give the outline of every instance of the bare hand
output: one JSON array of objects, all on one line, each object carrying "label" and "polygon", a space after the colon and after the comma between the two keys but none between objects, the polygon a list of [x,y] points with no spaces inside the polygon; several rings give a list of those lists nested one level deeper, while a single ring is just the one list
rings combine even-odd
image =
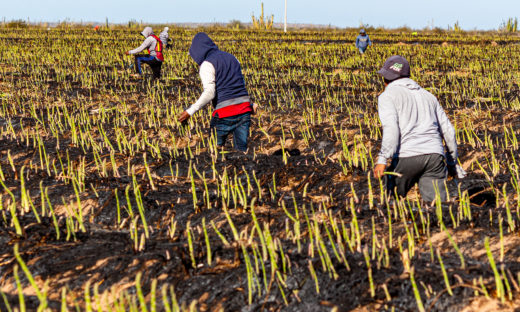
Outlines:
[{"label": "bare hand", "polygon": [[374,168],[374,177],[377,178],[381,178],[384,174],[386,167],[386,165],[384,164],[377,164]]},{"label": "bare hand", "polygon": [[252,110],[253,108],[253,114],[256,114],[259,106],[257,103],[253,103]]},{"label": "bare hand", "polygon": [[185,111],[184,110],[178,118],[178,121],[182,123],[183,122],[184,122],[190,118],[191,116]]},{"label": "bare hand", "polygon": [[127,52],[126,50],[125,55],[129,55],[130,54],[128,50]]}]

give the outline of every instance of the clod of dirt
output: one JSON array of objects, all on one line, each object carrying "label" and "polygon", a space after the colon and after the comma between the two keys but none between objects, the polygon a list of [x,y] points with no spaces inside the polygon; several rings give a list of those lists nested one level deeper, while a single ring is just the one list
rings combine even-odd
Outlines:
[{"label": "clod of dirt", "polygon": [[[301,153],[299,149],[295,148],[296,149],[286,149],[285,151],[291,156],[297,156],[301,155]],[[283,150],[281,149],[279,149],[272,153],[272,156],[282,156],[283,154]]]}]

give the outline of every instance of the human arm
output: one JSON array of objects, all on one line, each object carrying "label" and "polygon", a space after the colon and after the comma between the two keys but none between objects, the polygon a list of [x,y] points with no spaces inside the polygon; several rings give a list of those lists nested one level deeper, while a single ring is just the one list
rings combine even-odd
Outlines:
[{"label": "human arm", "polygon": [[358,47],[359,49],[359,35],[356,39],[356,45],[355,43],[357,49]]},{"label": "human arm", "polygon": [[371,46],[372,45],[372,41],[371,41],[369,36],[367,34],[368,44],[369,45]]},{"label": "human arm", "polygon": [[200,76],[203,86],[203,91],[199,98],[196,102],[183,112],[179,118],[181,122],[188,119],[189,117],[209,103],[215,96],[216,85],[215,84],[215,67],[210,63],[205,61],[201,64],[199,72]]},{"label": "human arm", "polygon": [[440,131],[445,143],[447,149],[447,153],[446,158],[448,166],[455,166],[457,163],[458,154],[457,147],[456,139],[455,130],[448,117],[443,109],[435,98],[436,104],[436,114],[439,126]]},{"label": "human arm", "polygon": [[379,96],[378,111],[383,130],[383,135],[381,149],[376,163],[386,165],[388,159],[392,158],[396,152],[399,145],[400,133],[398,116],[397,111],[391,97],[387,95],[383,94]]},{"label": "human arm", "polygon": [[143,42],[138,48],[128,51],[127,55],[128,54],[137,54],[141,52],[150,47],[154,39],[153,37],[147,37]]}]

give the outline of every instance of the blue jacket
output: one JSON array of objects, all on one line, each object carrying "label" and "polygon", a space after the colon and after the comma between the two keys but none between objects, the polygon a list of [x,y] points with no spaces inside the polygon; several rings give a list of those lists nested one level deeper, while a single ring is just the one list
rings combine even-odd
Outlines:
[{"label": "blue jacket", "polygon": [[195,35],[190,48],[189,53],[192,58],[199,66],[205,61],[211,63],[215,69],[215,81],[216,89],[215,96],[213,100],[213,105],[217,110],[221,105],[217,105],[221,103],[226,106],[232,104],[234,99],[244,97],[248,97],[248,93],[245,87],[244,79],[239,61],[232,55],[226,52],[219,50],[217,46],[206,33],[201,32]]},{"label": "blue jacket", "polygon": [[372,43],[368,35],[363,35],[359,34],[356,40],[356,47],[359,48],[366,48],[367,46],[372,44]]}]

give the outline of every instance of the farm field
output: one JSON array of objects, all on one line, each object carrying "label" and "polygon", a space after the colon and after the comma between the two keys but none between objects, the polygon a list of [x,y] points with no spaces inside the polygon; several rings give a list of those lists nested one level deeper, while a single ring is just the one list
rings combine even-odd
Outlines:
[{"label": "farm field", "polygon": [[[179,124],[176,117],[199,97],[201,90],[198,68],[187,53],[192,38],[200,29],[171,28],[174,48],[166,51],[161,81],[152,81],[150,68],[145,66],[144,80],[133,75],[133,59],[123,53],[141,43],[140,29],[0,29],[0,311],[344,311],[517,311],[520,307],[520,162],[520,37],[505,34],[433,33],[368,32],[374,44],[362,58],[353,44],[358,32],[334,30],[281,32],[238,31],[221,28],[204,29],[221,49],[235,55],[241,63],[250,97],[261,107],[252,120],[250,148],[245,156],[228,148],[222,153],[209,130],[210,106],[195,114],[187,124]],[[397,53],[409,59],[414,80],[438,97],[456,129],[460,163],[469,175],[460,181],[449,180],[450,201],[429,206],[422,203],[415,190],[403,201],[389,201],[384,195],[382,181],[373,177],[371,170],[380,147],[382,131],[377,114],[377,97],[385,88],[381,77],[376,74],[386,58]]]}]

